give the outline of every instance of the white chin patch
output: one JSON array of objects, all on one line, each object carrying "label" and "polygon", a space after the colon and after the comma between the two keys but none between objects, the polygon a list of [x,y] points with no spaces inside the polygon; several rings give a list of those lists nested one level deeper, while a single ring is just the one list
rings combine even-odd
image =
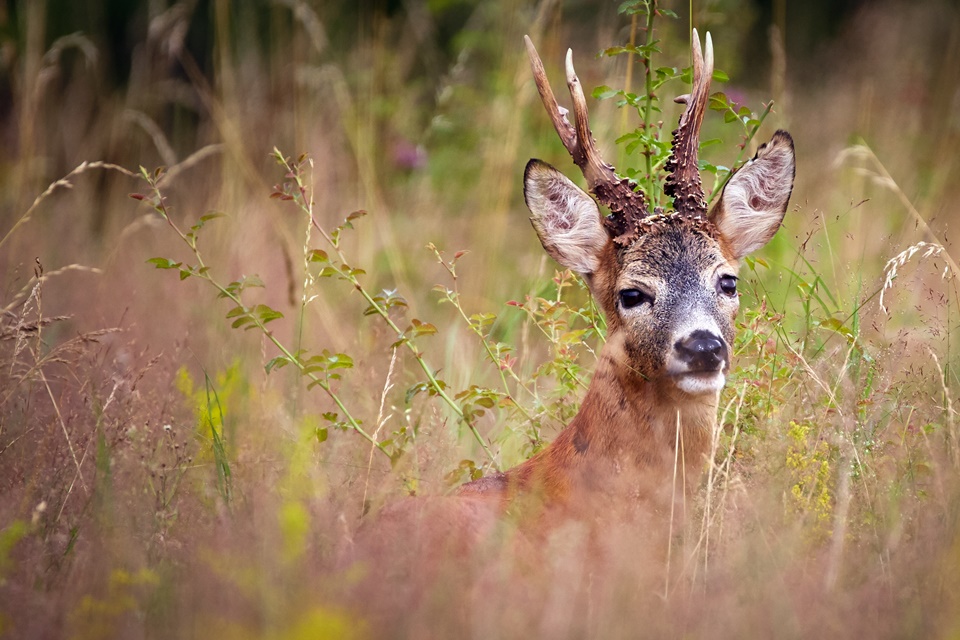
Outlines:
[{"label": "white chin patch", "polygon": [[716,372],[700,373],[689,373],[677,375],[675,378],[676,386],[682,391],[691,395],[716,394],[721,390],[725,383],[725,375],[721,370]]}]

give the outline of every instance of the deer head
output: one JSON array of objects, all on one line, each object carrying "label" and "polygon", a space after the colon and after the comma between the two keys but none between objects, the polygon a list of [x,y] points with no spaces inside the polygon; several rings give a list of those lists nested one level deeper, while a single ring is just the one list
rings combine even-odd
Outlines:
[{"label": "deer head", "polygon": [[[664,192],[673,199],[674,212],[649,211],[644,194],[629,180],[618,178],[613,167],[603,161],[590,132],[585,98],[568,49],[565,72],[573,106],[574,124],[569,123],[566,110],[559,106],[547,80],[541,61],[529,37],[525,39],[538,91],[560,139],[583,174],[593,198],[551,166],[534,158],[526,166],[523,191],[534,227],[546,252],[561,264],[583,276],[608,321],[608,349],[614,350],[614,360],[638,378],[690,395],[717,394],[725,382],[738,307],[737,276],[740,258],[764,246],[779,228],[792,191],[795,169],[793,143],[789,134],[781,130],[729,179],[715,207],[708,214],[698,168],[699,129],[706,109],[713,66],[712,42],[708,32],[703,55],[696,29],[692,38],[694,80],[692,94],[676,99],[686,105],[674,135]],[[610,216],[602,215],[597,202],[610,209]]]}]

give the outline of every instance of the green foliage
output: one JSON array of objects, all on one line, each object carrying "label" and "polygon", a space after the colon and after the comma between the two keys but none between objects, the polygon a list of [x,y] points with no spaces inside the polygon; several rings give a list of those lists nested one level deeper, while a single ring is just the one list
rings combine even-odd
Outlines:
[{"label": "green foliage", "polygon": [[143,613],[150,592],[158,585],[158,576],[150,569],[143,569],[133,572],[122,569],[116,569],[110,572],[106,592],[101,595],[86,595],[82,597],[76,607],[69,613],[70,625],[73,629],[73,637],[86,640],[115,637],[122,627],[121,623],[125,617]]},{"label": "green foliage", "polygon": [[834,509],[834,494],[832,482],[835,475],[831,469],[831,463],[836,461],[836,453],[831,446],[818,435],[819,430],[814,426],[790,421],[786,436],[790,442],[785,461],[787,469],[790,471],[793,483],[790,488],[791,506],[799,513],[811,517],[814,523],[812,528],[818,539],[828,538],[831,533],[831,522]]},{"label": "green foliage", "polygon": [[[427,2],[428,21],[390,4],[368,12],[331,3],[281,2],[194,12],[220,21],[215,37],[189,30],[186,48],[176,42],[190,18],[158,5],[136,15],[137,28],[174,23],[160,50],[181,51],[180,61],[130,80],[130,95],[101,95],[70,50],[16,46],[16,64],[41,71],[9,86],[18,144],[7,146],[3,202],[20,208],[0,240],[7,276],[0,335],[0,470],[7,520],[0,531],[0,634],[17,638],[38,627],[49,636],[364,637],[368,622],[339,604],[361,574],[388,576],[394,558],[342,572],[335,553],[357,537],[358,518],[400,494],[434,494],[530,457],[574,416],[606,333],[603,320],[580,279],[541,258],[523,219],[517,172],[546,129],[542,111],[517,107],[533,95],[517,50],[522,28],[556,48],[571,33],[578,56],[591,25],[568,26],[595,7],[564,6],[561,21],[546,4],[536,19],[527,5]],[[895,244],[936,237],[922,216],[943,209],[955,171],[949,136],[928,135],[954,85],[948,68],[928,82],[895,66],[920,59],[917,49],[892,44],[872,53],[891,73],[870,75],[869,87],[839,83],[829,64],[819,69],[830,96],[793,91],[789,115],[801,158],[797,192],[783,231],[741,270],[741,315],[706,487],[688,502],[678,583],[653,604],[628,600],[639,589],[630,568],[645,531],[610,550],[627,586],[608,599],[570,565],[540,593],[535,582],[522,597],[558,594],[568,585],[589,585],[590,601],[570,601],[571,635],[616,638],[644,626],[653,637],[742,637],[768,626],[798,636],[934,637],[956,627],[958,454],[955,274],[946,250],[883,268]],[[619,139],[628,169],[660,206],[674,95],[687,92],[686,25],[658,2],[630,0],[619,8],[638,35],[603,52],[635,61],[638,76],[594,91],[643,123]],[[491,564],[482,602],[437,582],[419,608],[399,615],[394,635],[457,636],[436,628],[467,610],[474,635],[541,635],[516,623],[545,607],[512,607],[516,575]],[[727,88],[711,96],[704,155],[739,146],[723,164],[700,160],[713,199],[769,120],[771,103],[748,108]],[[727,52],[755,15],[748,5],[693,5],[690,23],[725,34]],[[283,177],[269,201],[257,160],[276,142],[311,145],[312,156],[272,154]],[[96,157],[98,149],[162,169],[136,173],[95,161],[61,172],[63,158]],[[397,139],[423,151],[423,167],[397,166],[393,146]],[[135,178],[140,217],[108,195]],[[105,317],[122,317],[123,333],[80,333]],[[892,13],[889,33],[921,41],[902,14]],[[59,110],[47,86],[94,108]],[[461,574],[467,563],[430,549],[441,568]],[[56,285],[58,275],[100,278],[99,286]],[[28,26],[43,3],[27,3],[14,21]],[[843,139],[860,141],[844,155],[838,171],[832,149]],[[790,69],[800,68],[796,31],[788,32]],[[176,246],[145,232],[159,219]],[[32,180],[59,177],[39,197]],[[496,546],[492,550],[509,563],[517,548]],[[66,614],[36,620],[40,605]],[[889,312],[876,304],[886,278]],[[249,100],[255,86],[277,99]],[[115,82],[94,64],[96,84]],[[886,170],[864,140],[883,150]],[[471,249],[443,254],[438,245]]]},{"label": "green foliage", "polygon": [[10,555],[15,547],[23,538],[29,534],[30,528],[27,522],[20,520],[15,520],[0,530],[0,580],[3,580],[6,573],[12,565]]},{"label": "green foliage", "polygon": [[[688,84],[692,82],[693,67],[679,68],[667,66],[656,66],[656,57],[661,54],[660,40],[656,38],[656,25],[658,18],[678,19],[676,13],[661,7],[658,0],[628,0],[620,5],[618,12],[642,17],[645,21],[646,43],[634,45],[636,22],[631,33],[631,44],[607,48],[602,53],[606,56],[637,56],[644,70],[644,90],[642,95],[626,89],[614,89],[605,85],[595,88],[592,96],[597,99],[617,98],[616,105],[621,108],[629,107],[639,115],[642,123],[632,131],[621,134],[616,142],[623,145],[627,156],[640,155],[643,159],[643,166],[626,166],[621,171],[623,175],[635,181],[647,196],[653,207],[665,207],[663,188],[666,177],[664,166],[671,153],[672,141],[663,129],[660,93],[680,82]],[[754,112],[749,107],[735,104],[721,91],[710,95],[708,105],[711,110],[721,113],[725,124],[734,126],[741,139],[738,146],[740,150],[733,165],[734,170],[744,160],[743,155],[772,109],[773,103],[768,102],[760,112]],[[715,184],[707,198],[708,205],[714,200],[732,174],[731,168],[711,163],[700,159],[700,170],[715,175]],[[724,83],[730,78],[723,70],[715,69],[712,76],[713,81]],[[722,142],[717,139],[700,141],[701,148]],[[674,91],[678,95],[688,91],[679,89]],[[627,86],[631,82],[628,71]]]},{"label": "green foliage", "polygon": [[[527,458],[544,446],[542,431],[545,421],[562,426],[578,411],[578,398],[587,385],[585,371],[580,361],[585,351],[595,358],[595,349],[605,338],[605,322],[582,281],[569,270],[556,272],[551,284],[541,295],[527,297],[524,303],[509,300],[507,307],[521,311],[527,320],[547,340],[551,350],[551,358],[529,372],[518,369],[517,347],[495,336],[504,318],[492,313],[469,313],[463,306],[458,284],[457,263],[467,252],[457,252],[451,260],[445,260],[441,251],[431,243],[429,248],[450,277],[451,285],[436,284],[434,291],[440,294],[440,301],[454,306],[460,319],[479,341],[487,361],[495,369],[501,388],[495,389],[473,385],[456,396],[464,401],[463,412],[479,417],[495,407],[503,412],[500,421],[506,424],[505,438],[518,433],[523,439],[522,455]],[[462,464],[448,477],[461,477],[467,468]],[[545,397],[541,389],[547,389],[549,394]],[[475,472],[470,466],[469,475]]]},{"label": "green foliage", "polygon": [[216,488],[225,505],[229,506],[232,499],[232,479],[226,422],[226,410],[234,396],[241,392],[243,382],[238,362],[234,362],[228,369],[218,374],[215,383],[204,370],[204,388],[197,388],[196,384],[186,367],[179,368],[176,378],[176,388],[192,405],[197,422],[196,435],[203,444],[199,451],[199,459],[204,460],[212,459],[216,472]]}]

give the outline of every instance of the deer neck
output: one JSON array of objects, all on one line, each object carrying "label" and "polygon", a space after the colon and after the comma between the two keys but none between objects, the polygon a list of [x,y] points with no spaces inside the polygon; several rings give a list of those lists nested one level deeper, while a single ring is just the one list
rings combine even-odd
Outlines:
[{"label": "deer neck", "polygon": [[710,444],[718,405],[718,395],[692,396],[682,392],[670,381],[646,380],[627,366],[617,343],[611,342],[604,347],[593,379],[576,417],[547,448],[526,463],[508,473],[516,486],[542,491],[549,498],[560,503],[610,506],[610,502],[652,502],[659,508],[679,495],[688,494],[696,489]]}]

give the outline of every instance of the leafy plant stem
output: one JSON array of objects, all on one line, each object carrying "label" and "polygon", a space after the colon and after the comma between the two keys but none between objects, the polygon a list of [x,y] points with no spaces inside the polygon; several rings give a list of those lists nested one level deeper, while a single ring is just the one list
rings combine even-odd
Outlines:
[{"label": "leafy plant stem", "polygon": [[514,398],[504,372],[508,372],[519,388],[527,392],[535,401],[540,402],[538,394],[525,385],[510,365],[502,362],[490,345],[489,341],[478,325],[470,320],[460,303],[460,295],[455,265],[442,259],[439,252],[434,247],[434,252],[440,262],[450,275],[453,283],[452,296],[447,296],[456,308],[460,316],[471,330],[479,339],[489,359],[497,368],[500,379],[504,389],[505,397],[509,399],[527,419],[533,425],[537,424],[535,418]]},{"label": "leafy plant stem", "polygon": [[[263,321],[255,314],[250,314],[251,322],[280,352],[291,363],[295,365],[314,384],[322,389],[344,415],[349,426],[356,432],[376,447],[390,459],[390,453],[375,438],[365,431],[327,381],[307,370],[301,359],[289,351],[265,325]],[[159,177],[155,177],[141,167],[141,175],[149,185],[154,199],[154,209],[160,215],[191,250],[197,261],[198,267],[193,274],[205,280],[217,290],[221,296],[230,300],[241,308],[246,309],[239,295],[228,289],[211,276],[207,267],[197,246],[196,236],[189,236],[182,231],[171,218],[163,196],[157,184]]]},{"label": "leafy plant stem", "polygon": [[[453,410],[460,420],[464,422],[495,468],[499,469],[499,465],[494,454],[471,420],[467,420],[462,409],[447,393],[423,358],[413,341],[409,339],[390,317],[386,308],[377,302],[352,272],[333,265],[332,268],[355,288],[374,311],[400,339],[411,353],[426,377],[428,383],[436,394]],[[294,180],[299,194],[295,199],[298,207],[309,216],[313,227],[336,253],[342,264],[346,264],[346,258],[340,246],[339,237],[334,238],[318,223],[312,212],[312,199],[303,181],[300,170],[276,149],[273,156],[288,170],[288,177]]]},{"label": "leafy plant stem", "polygon": [[[648,53],[642,57],[644,66],[645,90],[643,116],[643,131],[647,135],[653,111],[653,100],[654,94],[652,64],[652,56]],[[655,189],[657,185],[656,180],[649,179],[653,174],[653,150],[648,146],[644,152],[646,175],[649,181],[648,190],[650,202],[655,204],[659,202],[659,195]],[[657,8],[657,0],[651,0],[647,3],[646,22],[646,42],[645,51],[649,52],[654,44],[654,24]]]}]

